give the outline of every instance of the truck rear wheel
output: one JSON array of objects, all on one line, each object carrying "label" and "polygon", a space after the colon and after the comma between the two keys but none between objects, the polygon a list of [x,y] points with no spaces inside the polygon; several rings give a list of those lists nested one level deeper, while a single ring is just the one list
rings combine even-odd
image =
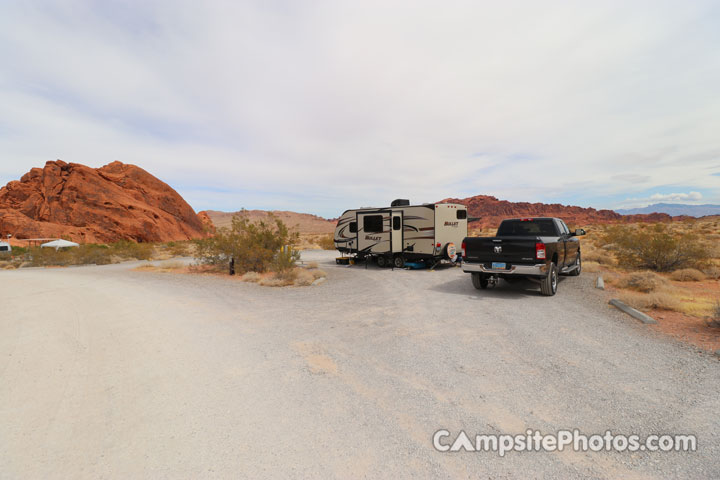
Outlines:
[{"label": "truck rear wheel", "polygon": [[472,282],[473,286],[477,289],[487,289],[488,285],[488,281],[487,277],[484,276],[479,273],[473,273],[471,274]]},{"label": "truck rear wheel", "polygon": [[582,265],[581,260],[581,254],[579,250],[577,253],[576,263],[575,261],[575,268],[570,273],[571,276],[579,276],[581,272]]},{"label": "truck rear wheel", "polygon": [[540,284],[541,288],[541,294],[545,296],[551,296],[555,295],[557,291],[558,277],[557,267],[555,263],[551,263],[547,276],[543,278]]}]

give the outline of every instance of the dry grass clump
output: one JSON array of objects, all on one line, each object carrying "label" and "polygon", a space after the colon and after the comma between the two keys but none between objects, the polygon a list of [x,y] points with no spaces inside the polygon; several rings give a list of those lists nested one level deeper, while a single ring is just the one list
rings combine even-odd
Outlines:
[{"label": "dry grass clump", "polygon": [[599,263],[595,261],[591,261],[583,260],[582,263],[582,269],[584,272],[593,273],[600,272],[601,268]]},{"label": "dry grass clump", "polygon": [[180,271],[185,269],[187,266],[180,262],[166,262],[158,265],[152,264],[148,264],[137,267],[133,270],[140,271],[149,271],[161,273],[168,273]]},{"label": "dry grass clump", "polygon": [[317,269],[319,266],[317,262],[310,262],[307,264],[307,268],[310,269]]},{"label": "dry grass clump", "polygon": [[674,311],[681,311],[681,301],[669,292],[665,291],[645,293],[626,291],[619,294],[621,301],[637,309],[646,311],[654,309]]},{"label": "dry grass clump", "polygon": [[242,277],[243,281],[252,281],[264,286],[276,287],[291,286],[311,286],[313,282],[319,278],[326,277],[326,272],[316,269],[295,268],[295,269],[282,272],[273,272],[260,275],[256,273],[248,278],[252,280],[245,280],[246,274]]},{"label": "dry grass clump", "polygon": [[632,290],[644,293],[654,292],[668,283],[666,279],[652,272],[636,272],[622,277],[617,281],[616,286],[619,288]]},{"label": "dry grass clump", "polygon": [[686,282],[695,282],[705,280],[706,277],[704,273],[696,269],[688,268],[684,269],[677,270],[671,273],[670,278],[675,281]]},{"label": "dry grass clump", "polygon": [[241,280],[244,282],[257,283],[260,281],[261,277],[260,273],[250,271],[242,275]]},{"label": "dry grass clump", "polygon": [[311,271],[305,269],[301,269],[298,273],[294,283],[299,286],[310,286],[315,279]]}]

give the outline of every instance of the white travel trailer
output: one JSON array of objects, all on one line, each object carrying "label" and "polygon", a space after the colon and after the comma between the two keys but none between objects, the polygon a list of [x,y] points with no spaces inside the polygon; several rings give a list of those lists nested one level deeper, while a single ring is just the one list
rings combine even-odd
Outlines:
[{"label": "white travel trailer", "polygon": [[393,265],[398,268],[403,267],[406,260],[421,260],[431,264],[443,259],[455,260],[457,255],[456,251],[467,234],[467,208],[460,204],[442,203],[426,204],[411,206],[408,200],[399,199],[392,202],[391,207],[381,208],[364,208],[345,211],[338,220],[334,235],[335,247],[343,254],[354,255],[361,260],[367,257],[376,258],[379,266]]}]

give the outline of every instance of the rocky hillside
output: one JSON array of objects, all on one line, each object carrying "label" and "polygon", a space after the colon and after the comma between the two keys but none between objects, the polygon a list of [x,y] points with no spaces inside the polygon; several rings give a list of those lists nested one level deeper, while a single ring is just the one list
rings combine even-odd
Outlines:
[{"label": "rocky hillside", "polygon": [[575,226],[594,224],[628,222],[655,222],[670,221],[673,217],[666,214],[658,213],[643,215],[622,215],[611,210],[599,210],[575,206],[569,206],[558,204],[530,203],[526,202],[512,202],[500,200],[492,196],[479,195],[462,199],[449,198],[442,201],[464,204],[468,207],[469,216],[480,218],[471,224],[471,228],[494,228],[505,218],[532,216],[548,216],[562,218],[571,228]]},{"label": "rocky hillside", "polygon": [[145,242],[186,240],[203,236],[205,231],[203,222],[185,200],[168,185],[137,166],[114,162],[97,169],[58,160],[47,162],[44,168],[34,168],[18,181],[12,181],[0,189],[0,234],[12,234],[16,239],[39,238],[67,238],[79,242],[111,242],[123,239]]}]

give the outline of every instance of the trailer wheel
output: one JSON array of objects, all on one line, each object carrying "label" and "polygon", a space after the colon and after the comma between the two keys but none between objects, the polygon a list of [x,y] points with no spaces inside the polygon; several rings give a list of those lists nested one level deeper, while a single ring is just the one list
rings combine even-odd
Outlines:
[{"label": "trailer wheel", "polygon": [[377,257],[377,264],[380,268],[384,268],[388,265],[388,261],[386,257],[381,255]]},{"label": "trailer wheel", "polygon": [[472,282],[473,286],[477,289],[487,289],[488,285],[488,281],[487,277],[484,276],[479,273],[473,273],[471,274]]},{"label": "trailer wheel", "polygon": [[446,244],[443,250],[443,256],[447,259],[452,261],[455,262],[457,258],[457,249],[454,243],[450,242],[451,243]]},{"label": "trailer wheel", "polygon": [[405,264],[405,259],[403,255],[400,254],[395,256],[393,260],[394,266],[396,268],[404,268]]}]

